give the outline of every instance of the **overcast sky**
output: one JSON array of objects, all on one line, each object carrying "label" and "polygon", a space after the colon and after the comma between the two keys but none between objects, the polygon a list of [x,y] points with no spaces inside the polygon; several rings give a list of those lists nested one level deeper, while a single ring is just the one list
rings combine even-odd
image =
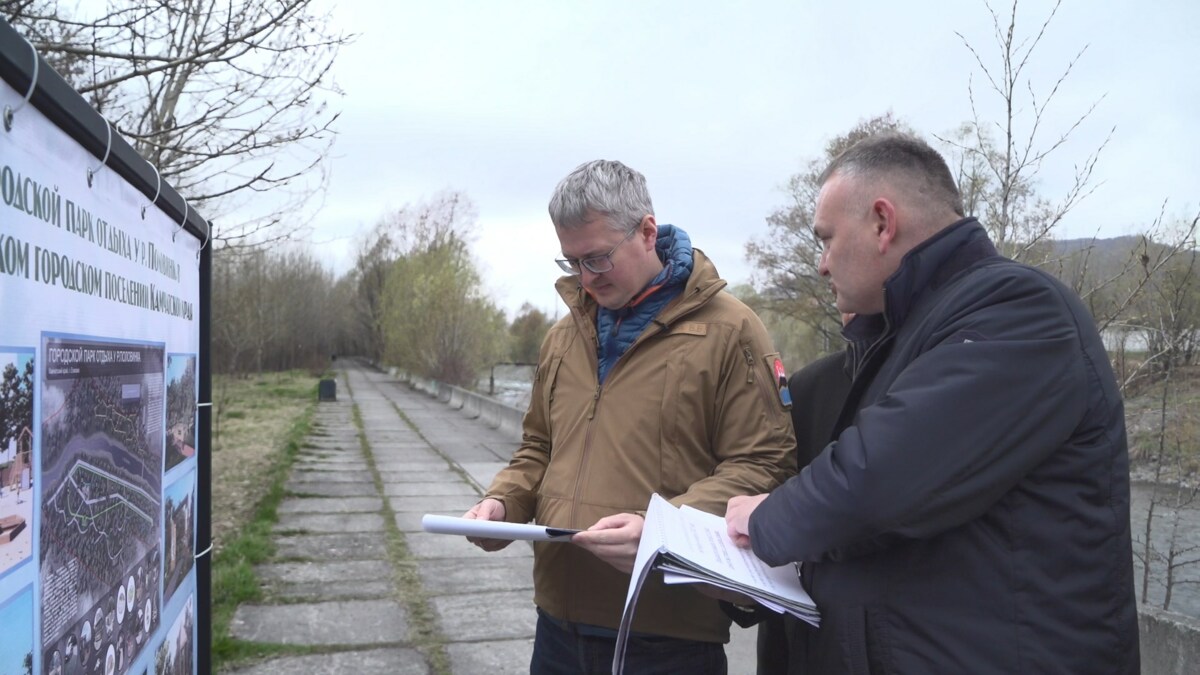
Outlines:
[{"label": "overcast sky", "polygon": [[[576,165],[594,158],[618,159],[646,174],[659,222],[683,227],[731,283],[747,282],[752,271],[743,254],[746,241],[766,236],[765,216],[787,202],[780,186],[822,152],[825,143],[865,119],[890,111],[924,135],[947,132],[972,116],[967,82],[974,75],[976,107],[987,119],[1000,119],[1000,104],[956,30],[968,39],[992,68],[999,64],[991,17],[982,1],[861,1],[657,2],[479,1],[411,2],[342,0],[332,12],[337,26],[359,37],[339,54],[334,77],[346,95],[332,103],[342,111],[325,206],[315,215],[317,250],[339,274],[350,266],[355,237],[389,211],[449,189],[464,192],[479,209],[474,248],[489,290],[510,318],[525,300],[554,314],[557,243],[545,206],[556,183]],[[1075,54],[1088,47],[1046,114],[1045,144],[1104,96],[1093,114],[1042,169],[1041,193],[1057,199],[1066,187],[1074,167],[1116,127],[1095,174],[1104,184],[1064,222],[1058,237],[1127,235],[1152,222],[1165,199],[1170,216],[1195,214],[1200,195],[1200,1],[1066,0],[1028,66],[1033,89],[1043,97]],[[1047,17],[1053,2],[1032,0],[1022,3],[1017,34],[1027,37]],[[1005,21],[1009,7],[993,3]]]}]

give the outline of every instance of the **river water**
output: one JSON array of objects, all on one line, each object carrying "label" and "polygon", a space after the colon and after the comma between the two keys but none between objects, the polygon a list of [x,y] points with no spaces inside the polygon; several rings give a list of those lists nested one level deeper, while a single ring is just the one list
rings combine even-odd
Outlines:
[{"label": "river water", "polygon": [[488,376],[478,381],[476,385],[476,391],[482,394],[487,395],[517,409],[524,410],[528,407],[534,371],[534,366],[524,366],[501,364],[494,367]]},{"label": "river water", "polygon": [[[1134,544],[1135,584],[1139,601],[1162,607],[1166,592],[1166,566],[1165,557],[1170,549],[1169,543],[1174,532],[1176,541],[1176,561],[1197,561],[1178,566],[1174,574],[1169,610],[1200,618],[1200,495],[1193,490],[1184,489],[1138,482],[1131,486],[1131,528]],[[1145,556],[1146,522],[1152,501],[1155,502],[1150,538],[1152,548],[1149,583],[1143,595],[1143,566],[1141,558]]]},{"label": "river water", "polygon": [[[1131,485],[1131,531],[1133,539],[1136,594],[1139,601],[1162,607],[1166,592],[1167,579],[1165,558],[1173,531],[1176,538],[1177,561],[1198,561],[1176,567],[1169,610],[1200,618],[1200,495],[1186,490],[1162,486],[1155,492],[1153,483],[1136,482]],[[493,397],[509,405],[523,410],[528,406],[531,384],[525,379],[496,377],[494,385],[485,379],[478,390],[486,394],[491,386],[494,390]],[[1146,525],[1147,514],[1152,500],[1156,501],[1151,532],[1151,574],[1143,592]]]}]

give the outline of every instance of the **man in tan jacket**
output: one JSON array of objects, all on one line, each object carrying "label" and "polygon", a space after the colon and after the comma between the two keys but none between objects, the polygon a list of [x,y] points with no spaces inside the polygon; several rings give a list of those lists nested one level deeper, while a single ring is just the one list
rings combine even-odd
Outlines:
[{"label": "man in tan jacket", "polygon": [[[541,349],[520,448],[467,517],[585,530],[566,543],[535,543],[534,598],[539,614],[531,674],[605,672],[611,669],[615,637],[650,494],[720,515],[731,496],[766,493],[795,472],[795,459],[784,368],[762,323],[748,307],[726,292],[714,266],[679,227],[657,224],[643,175],[618,162],[598,160],[581,165],[559,183],[548,207],[564,257],[556,262],[567,274],[555,284],[571,313],[550,329]],[[639,673],[725,673],[729,622],[714,600],[686,587],[668,586],[655,574],[642,591],[626,656],[627,670]],[[473,539],[484,550],[499,550],[509,541]]]}]

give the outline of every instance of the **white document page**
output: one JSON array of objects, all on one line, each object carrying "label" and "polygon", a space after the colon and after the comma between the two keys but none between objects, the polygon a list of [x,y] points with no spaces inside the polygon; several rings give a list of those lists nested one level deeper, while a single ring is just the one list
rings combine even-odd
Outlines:
[{"label": "white document page", "polygon": [[781,597],[811,605],[813,601],[801,584],[793,565],[769,566],[755,555],[751,550],[737,547],[729,537],[725,519],[685,505],[679,509],[680,521],[690,548],[676,547],[673,540],[671,551],[731,580],[751,585]]}]

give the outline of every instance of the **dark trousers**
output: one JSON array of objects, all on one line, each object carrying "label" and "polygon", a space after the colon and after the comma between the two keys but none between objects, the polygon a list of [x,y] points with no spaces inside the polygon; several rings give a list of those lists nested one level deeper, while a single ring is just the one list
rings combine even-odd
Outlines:
[{"label": "dark trousers", "polygon": [[804,662],[808,641],[815,629],[802,621],[790,616],[772,615],[758,624],[757,645],[757,675],[803,675],[805,666]]},{"label": "dark trousers", "polygon": [[[539,609],[533,654],[530,666],[530,675],[587,675],[611,673],[616,640],[615,631],[597,630],[582,627],[555,619]],[[724,648],[722,644],[655,636],[631,635],[627,643],[624,671],[630,675],[726,675],[728,670]]]}]

